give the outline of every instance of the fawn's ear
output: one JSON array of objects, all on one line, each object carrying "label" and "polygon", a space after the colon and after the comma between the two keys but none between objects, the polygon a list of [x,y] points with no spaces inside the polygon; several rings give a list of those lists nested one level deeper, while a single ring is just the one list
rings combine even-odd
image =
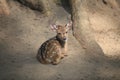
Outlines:
[{"label": "fawn's ear", "polygon": [[53,24],[55,25],[50,25],[50,27],[52,31],[56,31],[58,29],[57,25]]},{"label": "fawn's ear", "polygon": [[67,27],[69,31],[72,27],[72,21],[70,21],[70,22],[66,24],[66,29]]}]

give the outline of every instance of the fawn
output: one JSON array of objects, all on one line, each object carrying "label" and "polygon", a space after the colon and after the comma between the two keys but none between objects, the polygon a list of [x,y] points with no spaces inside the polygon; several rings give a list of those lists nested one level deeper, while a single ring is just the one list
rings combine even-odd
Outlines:
[{"label": "fawn", "polygon": [[56,32],[58,34],[56,36],[48,40],[42,44],[38,51],[37,58],[40,62],[41,63],[46,64],[50,64],[50,63],[54,65],[58,64],[63,57],[64,59],[64,56],[67,56],[67,52],[66,54],[67,48],[67,42],[68,30],[69,32],[71,25],[72,27],[72,22],[70,22],[64,26],[58,25],[52,25],[50,26],[52,30]]}]

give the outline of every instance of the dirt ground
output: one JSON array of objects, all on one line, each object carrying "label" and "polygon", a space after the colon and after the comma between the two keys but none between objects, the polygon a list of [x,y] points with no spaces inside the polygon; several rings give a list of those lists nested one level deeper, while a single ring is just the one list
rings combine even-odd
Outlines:
[{"label": "dirt ground", "polygon": [[[93,56],[90,54],[86,54],[85,51],[78,42],[72,35],[72,34],[71,30],[69,33],[68,48],[68,56],[62,60],[60,64],[58,65],[44,65],[40,63],[36,60],[36,55],[39,48],[42,43],[48,39],[56,35],[55,34],[55,33],[50,30],[49,25],[49,17],[45,16],[40,13],[36,11],[31,10],[28,8],[16,2],[11,1],[9,4],[10,8],[10,12],[11,12],[9,16],[0,16],[0,80],[120,80],[120,58],[118,57],[110,57],[107,55],[116,55],[120,54],[120,38],[119,40],[120,36],[119,34],[112,33],[112,31],[117,30],[120,28],[115,28],[111,30],[111,32],[107,34],[103,32],[98,33],[98,29],[98,28],[94,27],[97,25],[98,27],[100,23],[101,26],[101,22],[105,23],[106,22],[101,20],[102,19],[100,18],[105,18],[105,16],[96,19],[96,16],[99,17],[97,14],[90,14],[91,23],[92,27],[96,33],[95,34],[95,38],[99,45],[102,47],[104,54],[102,53],[98,56]],[[59,11],[60,11],[58,15],[59,21],[56,23],[67,23],[66,16],[68,16],[69,15],[65,9],[59,6],[58,7]],[[104,26],[102,27],[100,27],[99,30],[104,28],[107,30],[108,28]],[[98,21],[98,23],[94,22],[97,20],[100,20],[102,21]],[[113,38],[115,34],[118,37]],[[114,18],[119,21],[118,17]],[[114,24],[112,23],[107,26]],[[62,10],[62,14],[60,13]],[[114,51],[114,53],[112,52],[110,51]],[[59,17],[62,16],[64,17]],[[113,39],[108,39],[111,38]],[[102,42],[105,41],[104,43]],[[103,45],[106,44],[105,46]],[[108,47],[111,46],[110,48]]]}]

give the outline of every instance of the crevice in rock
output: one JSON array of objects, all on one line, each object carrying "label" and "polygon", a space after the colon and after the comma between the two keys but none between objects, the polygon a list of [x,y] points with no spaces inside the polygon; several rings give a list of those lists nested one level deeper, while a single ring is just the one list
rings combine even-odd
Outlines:
[{"label": "crevice in rock", "polygon": [[[42,5],[43,4],[39,2],[38,4],[34,4],[28,1],[24,0],[14,0],[25,6],[31,9],[36,11],[43,12],[44,10],[42,9],[44,9]],[[40,6],[40,4],[41,4],[41,5]]]},{"label": "crevice in rock", "polygon": [[102,0],[102,2],[106,5],[107,5],[107,1],[106,0]]},{"label": "crevice in rock", "polygon": [[71,13],[71,9],[70,0],[56,0],[56,2],[55,3],[60,6],[61,6],[69,13]]}]

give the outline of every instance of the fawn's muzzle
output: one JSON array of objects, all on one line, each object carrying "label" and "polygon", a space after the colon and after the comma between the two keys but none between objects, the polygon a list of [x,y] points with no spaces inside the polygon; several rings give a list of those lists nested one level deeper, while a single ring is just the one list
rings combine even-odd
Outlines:
[{"label": "fawn's muzzle", "polygon": [[63,40],[67,40],[67,38],[63,38]]}]

